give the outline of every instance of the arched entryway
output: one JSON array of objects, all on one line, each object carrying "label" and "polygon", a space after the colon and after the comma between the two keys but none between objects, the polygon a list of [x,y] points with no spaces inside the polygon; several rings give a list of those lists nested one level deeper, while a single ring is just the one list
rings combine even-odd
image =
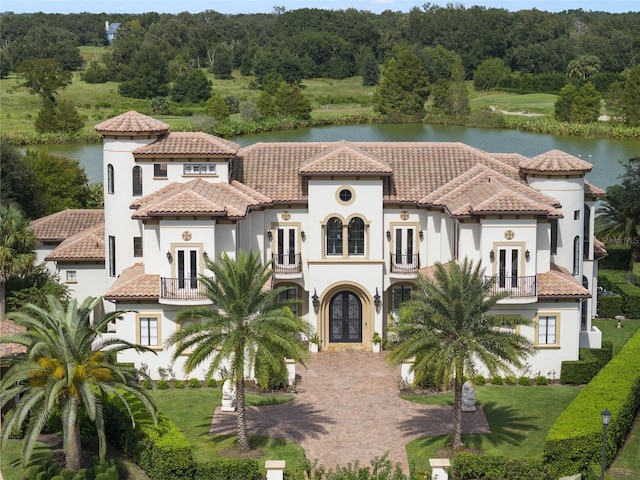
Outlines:
[{"label": "arched entryway", "polygon": [[329,343],[361,343],[363,330],[362,311],[362,302],[356,294],[350,291],[343,290],[333,295],[329,303]]}]

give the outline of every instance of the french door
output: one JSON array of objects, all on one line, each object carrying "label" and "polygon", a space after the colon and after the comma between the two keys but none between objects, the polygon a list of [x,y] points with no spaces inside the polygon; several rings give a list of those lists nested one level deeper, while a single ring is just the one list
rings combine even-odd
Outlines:
[{"label": "french door", "polygon": [[298,259],[298,232],[297,227],[289,226],[285,226],[283,227],[278,227],[276,233],[276,255],[275,262],[276,266],[287,269],[297,268],[299,260]]},{"label": "french door", "polygon": [[395,255],[394,264],[401,269],[414,269],[417,265],[417,255],[415,255],[415,229],[412,227],[397,227],[395,230]]},{"label": "french door", "polygon": [[517,289],[519,284],[520,252],[520,247],[498,247],[498,286],[502,289]]},{"label": "french door", "polygon": [[176,249],[177,267],[178,289],[183,290],[198,290],[198,282],[199,262],[200,252],[198,248],[180,248]]}]

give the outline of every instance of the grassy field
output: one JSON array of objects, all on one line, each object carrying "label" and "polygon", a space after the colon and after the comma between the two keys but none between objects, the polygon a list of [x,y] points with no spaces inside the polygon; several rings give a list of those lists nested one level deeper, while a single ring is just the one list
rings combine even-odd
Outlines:
[{"label": "grassy field", "polygon": [[471,101],[472,109],[487,107],[493,107],[497,110],[549,116],[553,116],[554,110],[554,104],[556,99],[556,95],[539,93],[522,95],[502,92],[484,92],[477,93]]}]

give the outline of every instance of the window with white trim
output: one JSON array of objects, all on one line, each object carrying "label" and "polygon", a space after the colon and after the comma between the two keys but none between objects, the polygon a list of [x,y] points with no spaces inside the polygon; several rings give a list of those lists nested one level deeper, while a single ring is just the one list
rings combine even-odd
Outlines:
[{"label": "window with white trim", "polygon": [[72,283],[76,283],[77,281],[77,271],[75,270],[67,270],[66,273],[66,282]]},{"label": "window with white trim", "polygon": [[342,222],[338,217],[333,217],[328,220],[325,228],[326,232],[326,256],[342,256],[343,251],[342,242]]},{"label": "window with white trim", "polygon": [[288,286],[278,293],[277,303],[281,303],[292,302],[287,305],[296,316],[300,315],[299,314],[299,302],[297,302],[299,299],[299,291],[298,287],[294,285],[295,286]]},{"label": "window with white trim", "polygon": [[159,319],[155,316],[138,316],[139,336],[139,345],[154,347],[160,346],[159,340],[159,325],[158,327]]},{"label": "window with white trim", "polygon": [[354,217],[349,221],[348,228],[348,255],[364,255],[365,251],[365,225],[363,219],[358,217]]},{"label": "window with white trim", "polygon": [[133,253],[134,257],[142,257],[143,255],[143,248],[142,237],[134,237],[133,240]]},{"label": "window with white trim", "polygon": [[579,275],[580,271],[580,263],[581,259],[580,252],[580,246],[581,242],[579,236],[575,236],[573,246],[573,267],[572,274],[575,276]]},{"label": "window with white trim", "polygon": [[392,288],[391,309],[391,313],[393,317],[394,322],[397,322],[399,320],[401,305],[405,302],[410,300],[412,295],[413,287],[412,285],[394,285]]},{"label": "window with white trim", "polygon": [[115,277],[116,273],[116,245],[114,236],[108,236],[108,243],[109,265],[109,276]]},{"label": "window with white trim", "polygon": [[107,193],[110,194],[114,194],[114,169],[113,165],[109,164],[107,167]]},{"label": "window with white trim", "polygon": [[216,163],[206,163],[202,164],[190,163],[186,163],[183,167],[183,171],[184,175],[216,175]]},{"label": "window with white trim", "polygon": [[132,192],[133,196],[142,196],[143,192],[142,185],[143,182],[142,177],[142,170],[140,166],[134,166],[132,172]]},{"label": "window with white trim", "polygon": [[167,164],[165,163],[155,163],[154,166],[154,177],[157,178],[167,178],[168,174],[167,173]]}]

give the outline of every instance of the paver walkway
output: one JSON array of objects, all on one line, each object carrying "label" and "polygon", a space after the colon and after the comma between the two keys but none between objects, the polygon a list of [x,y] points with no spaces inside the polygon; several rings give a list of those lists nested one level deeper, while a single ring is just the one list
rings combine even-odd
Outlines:
[{"label": "paver walkway", "polygon": [[[393,464],[400,463],[406,473],[408,469],[405,447],[412,440],[423,437],[449,433],[453,420],[453,407],[420,405],[402,400],[398,395],[397,384],[401,369],[390,366],[384,359],[384,354],[351,350],[338,352],[321,352],[312,354],[306,369],[298,366],[296,373],[301,377],[298,397],[293,401],[282,404],[247,408],[248,434],[288,439],[296,442],[304,448],[308,458],[331,468],[358,460],[361,465],[369,465],[370,460],[387,452]],[[463,412],[463,433],[485,433],[490,432],[482,407],[478,407],[477,412]],[[221,413],[219,406],[214,413],[210,434],[236,434],[236,414]]]}]

